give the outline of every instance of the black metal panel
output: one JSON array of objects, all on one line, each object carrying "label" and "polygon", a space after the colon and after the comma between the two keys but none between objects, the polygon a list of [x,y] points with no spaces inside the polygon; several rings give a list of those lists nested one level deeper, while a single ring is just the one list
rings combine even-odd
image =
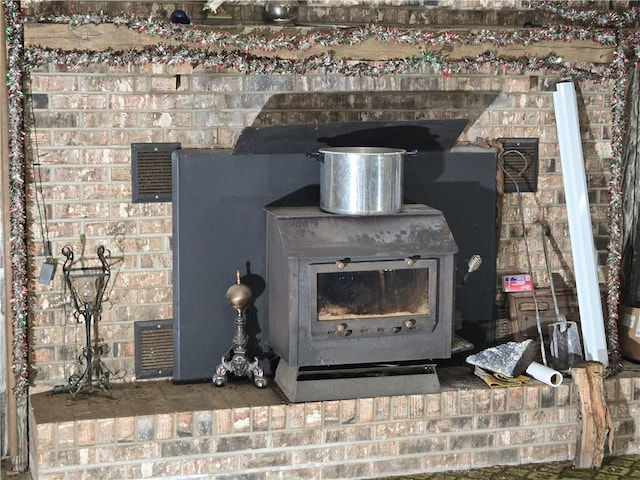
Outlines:
[{"label": "black metal panel", "polygon": [[[319,163],[303,154],[291,155],[231,155],[228,150],[177,150],[173,156],[174,176],[173,181],[174,321],[175,340],[174,382],[210,381],[221,358],[232,346],[235,313],[226,300],[226,289],[235,282],[235,271],[240,270],[243,282],[251,287],[255,300],[253,306],[247,313],[247,332],[250,337],[250,350],[258,355],[257,339],[264,341],[268,336],[266,318],[266,303],[263,293],[265,286],[265,206],[307,185],[317,184],[319,180]],[[318,205],[317,196],[311,203]]]},{"label": "black metal panel", "polygon": [[[623,254],[623,269],[622,296],[621,305],[637,307],[640,307],[640,222],[636,224],[635,241],[629,241],[627,246]],[[629,248],[631,245],[633,249]]]},{"label": "black metal panel", "polygon": [[[461,336],[480,347],[493,343],[495,339],[496,313],[495,300],[497,247],[496,216],[497,195],[496,190],[497,150],[469,147],[470,148],[457,148],[444,152],[432,152],[407,159],[405,166],[405,202],[426,204],[443,212],[459,249],[456,259],[456,282],[455,305],[464,320]],[[467,281],[462,282],[468,269],[467,263],[473,254],[479,254],[483,259],[479,269],[469,275]]]},{"label": "black metal panel", "polygon": [[[221,356],[231,347],[234,315],[225,298],[226,289],[235,281],[235,272],[240,268],[244,283],[250,284],[257,300],[248,316],[249,335],[263,340],[267,338],[265,287],[265,205],[319,205],[319,163],[303,154],[273,155],[234,155],[224,150],[177,150],[173,155],[174,343],[174,382],[210,381]],[[465,317],[465,336],[478,346],[493,340],[495,327],[496,201],[496,181],[497,155],[495,150],[469,148],[419,154],[405,162],[405,198],[406,202],[426,204],[443,211],[459,248],[456,264],[456,307]],[[468,259],[477,252],[483,257],[482,266],[461,286]]]}]

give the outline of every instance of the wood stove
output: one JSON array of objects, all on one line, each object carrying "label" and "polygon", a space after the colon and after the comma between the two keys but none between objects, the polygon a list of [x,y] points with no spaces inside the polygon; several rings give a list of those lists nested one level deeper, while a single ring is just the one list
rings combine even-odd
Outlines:
[{"label": "wood stove", "polygon": [[[370,216],[350,216],[323,212],[317,207],[267,207],[267,277],[270,345],[281,358],[276,371],[276,382],[291,401],[322,400],[355,396],[422,393],[439,388],[434,368],[425,361],[450,357],[453,336],[454,258],[458,248],[442,212],[427,205],[405,205],[400,213]],[[424,375],[428,375],[427,385],[418,380]],[[329,389],[327,379],[338,383]],[[381,385],[381,378],[387,378],[386,385]],[[374,376],[375,384],[366,379]]]}]

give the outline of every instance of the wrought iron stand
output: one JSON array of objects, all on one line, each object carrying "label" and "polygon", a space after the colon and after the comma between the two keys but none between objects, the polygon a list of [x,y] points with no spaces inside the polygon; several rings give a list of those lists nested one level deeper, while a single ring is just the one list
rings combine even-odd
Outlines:
[{"label": "wrought iron stand", "polygon": [[82,391],[89,393],[100,391],[111,395],[110,377],[111,373],[101,360],[101,356],[109,352],[108,346],[101,343],[98,333],[98,322],[100,318],[103,297],[110,275],[110,268],[106,259],[109,255],[108,250],[105,257],[105,246],[99,246],[97,250],[99,265],[74,267],[74,253],[70,246],[65,246],[62,251],[66,258],[63,268],[63,272],[66,284],[71,294],[75,310],[74,315],[78,323],[85,322],[85,345],[82,352],[78,357],[78,364],[81,369],[80,373],[71,375],[67,385],[56,386],[53,391],[57,393],[69,392],[74,399]]},{"label": "wrought iron stand", "polygon": [[[222,357],[221,362],[216,368],[216,372],[212,379],[213,383],[217,386],[222,386],[226,384],[227,380],[227,374],[231,373],[237,376],[246,376],[253,380],[255,386],[259,388],[264,388],[267,384],[267,380],[262,369],[258,364],[258,359],[256,358],[251,362],[247,356],[247,350],[248,338],[246,332],[246,309],[250,304],[252,300],[252,293],[249,287],[240,283],[240,272],[236,272],[236,283],[228,288],[226,296],[229,303],[237,313],[234,322],[234,331],[233,346],[226,355]],[[228,355],[232,352],[231,358],[227,361]]]}]

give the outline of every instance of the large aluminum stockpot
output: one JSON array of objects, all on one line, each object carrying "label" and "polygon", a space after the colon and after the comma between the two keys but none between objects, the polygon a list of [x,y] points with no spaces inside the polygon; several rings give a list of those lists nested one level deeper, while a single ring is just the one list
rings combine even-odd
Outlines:
[{"label": "large aluminum stockpot", "polygon": [[332,147],[319,149],[318,159],[322,164],[320,170],[320,208],[331,213],[354,215],[374,215],[395,213],[401,210],[403,198],[403,165],[406,155],[412,154],[403,149],[379,147]]}]

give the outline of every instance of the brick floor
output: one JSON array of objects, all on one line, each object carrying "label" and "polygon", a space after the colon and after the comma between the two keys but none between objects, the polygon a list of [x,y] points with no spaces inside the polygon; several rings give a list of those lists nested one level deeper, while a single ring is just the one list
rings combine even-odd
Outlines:
[{"label": "brick floor", "polygon": [[378,480],[535,480],[624,480],[640,478],[640,454],[605,458],[602,468],[598,470],[573,470],[571,462],[558,462],[550,463],[500,467],[494,467],[456,472],[449,472],[415,475],[388,477]]}]

